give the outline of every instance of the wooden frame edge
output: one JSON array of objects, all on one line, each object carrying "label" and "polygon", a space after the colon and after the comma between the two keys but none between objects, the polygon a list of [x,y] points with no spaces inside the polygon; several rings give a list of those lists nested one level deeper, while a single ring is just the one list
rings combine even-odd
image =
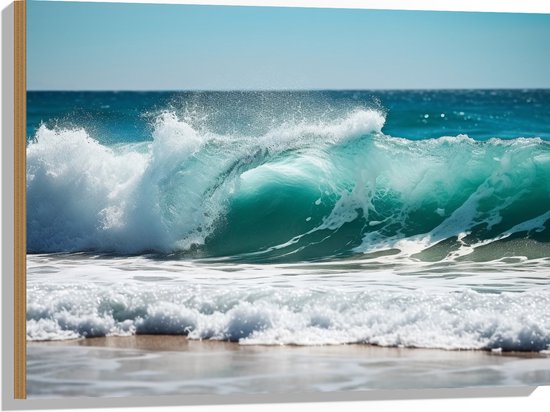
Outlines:
[{"label": "wooden frame edge", "polygon": [[14,0],[14,7],[14,399],[26,399],[26,0]]}]

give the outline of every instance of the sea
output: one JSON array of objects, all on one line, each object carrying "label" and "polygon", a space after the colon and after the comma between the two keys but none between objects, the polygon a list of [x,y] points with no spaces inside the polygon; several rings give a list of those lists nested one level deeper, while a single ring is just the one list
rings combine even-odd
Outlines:
[{"label": "sea", "polygon": [[289,91],[67,92],[30,91],[27,95],[27,341],[59,341],[98,337],[146,335],[186,335],[189,342],[224,341],[244,346],[327,347],[354,344],[382,347],[550,353],[550,90]]}]

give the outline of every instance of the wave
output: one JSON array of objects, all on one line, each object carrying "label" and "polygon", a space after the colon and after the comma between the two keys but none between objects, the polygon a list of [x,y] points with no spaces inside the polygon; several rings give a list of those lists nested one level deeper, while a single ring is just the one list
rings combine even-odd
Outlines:
[{"label": "wave", "polygon": [[289,289],[258,287],[205,288],[199,285],[153,285],[144,289],[142,284],[126,284],[122,287],[99,283],[77,284],[64,283],[63,287],[43,283],[28,285],[27,340],[60,340],[111,335],[156,334],[186,335],[191,339],[227,340],[247,344],[278,345],[282,344],[319,345],[361,343],[378,345],[450,349],[499,349],[507,351],[541,351],[550,349],[550,319],[544,309],[550,304],[550,295],[544,291],[533,291],[522,293],[480,293],[465,289],[452,292],[418,290],[414,291],[378,290],[347,291],[318,286],[314,289],[293,288]]},{"label": "wave", "polygon": [[282,123],[260,136],[222,135],[198,128],[167,111],[156,119],[151,142],[104,145],[83,130],[40,127],[27,149],[27,247],[29,252],[94,251],[127,254],[150,252],[188,256],[237,256],[243,259],[317,259],[359,253],[384,253],[430,260],[453,259],[497,259],[512,255],[540,257],[548,255],[546,242],[550,241],[550,144],[537,138],[497,139],[481,142],[463,135],[416,141],[383,134],[384,114],[375,110],[357,109],[336,120]]}]

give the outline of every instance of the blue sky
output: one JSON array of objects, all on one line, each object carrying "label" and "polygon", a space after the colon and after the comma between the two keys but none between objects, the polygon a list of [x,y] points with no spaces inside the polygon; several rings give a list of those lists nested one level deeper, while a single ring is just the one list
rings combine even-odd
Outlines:
[{"label": "blue sky", "polygon": [[550,88],[550,15],[527,14],[317,9],[293,8],[54,2],[29,1],[27,9],[27,84],[29,90],[183,90],[290,89],[412,89],[435,88]]}]

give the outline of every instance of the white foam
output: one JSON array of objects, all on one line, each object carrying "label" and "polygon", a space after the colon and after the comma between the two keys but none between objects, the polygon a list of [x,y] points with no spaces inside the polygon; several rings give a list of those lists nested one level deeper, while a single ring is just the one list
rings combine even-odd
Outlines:
[{"label": "white foam", "polygon": [[68,248],[75,250],[87,249],[96,245],[99,240],[110,245],[121,240],[117,234],[127,218],[129,204],[148,162],[148,155],[135,151],[117,153],[115,149],[104,146],[93,139],[82,129],[68,130],[51,130],[42,125],[37,132],[35,140],[27,147],[27,189],[28,243],[30,249],[53,250],[64,250]]},{"label": "white foam", "polygon": [[234,286],[210,287],[193,283],[165,285],[158,283],[127,282],[112,284],[95,283],[54,285],[33,281],[28,288],[27,339],[32,340],[71,339],[84,336],[125,335],[136,333],[188,334],[191,339],[212,339],[237,341],[243,344],[276,344],[316,345],[355,343],[366,343],[379,345],[453,349],[549,350],[550,346],[550,316],[546,309],[550,303],[550,294],[543,290],[518,293],[480,293],[459,287],[452,290],[402,290],[374,287],[359,290],[324,287],[319,281],[314,288],[297,285],[292,288],[255,285],[245,280],[234,279]]}]

